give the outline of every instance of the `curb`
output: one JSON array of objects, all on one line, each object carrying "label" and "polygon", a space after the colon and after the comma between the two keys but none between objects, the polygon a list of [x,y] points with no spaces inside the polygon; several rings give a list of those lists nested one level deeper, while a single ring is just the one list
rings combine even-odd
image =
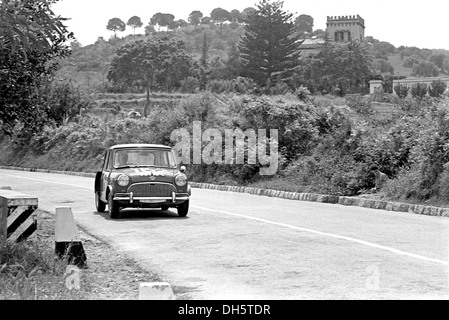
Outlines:
[{"label": "curb", "polygon": [[[336,204],[347,206],[354,206],[389,211],[410,213],[422,215],[442,217],[449,217],[449,208],[438,207],[403,203],[381,200],[369,199],[358,197],[354,197],[327,195],[311,193],[301,193],[251,187],[219,185],[195,182],[189,182],[192,188],[208,189],[212,190],[252,194],[255,195],[302,201]],[[37,172],[62,174],[86,177],[95,177],[95,173],[76,172],[66,171],[60,171],[48,169],[27,168],[7,166],[0,166],[0,169]]]}]

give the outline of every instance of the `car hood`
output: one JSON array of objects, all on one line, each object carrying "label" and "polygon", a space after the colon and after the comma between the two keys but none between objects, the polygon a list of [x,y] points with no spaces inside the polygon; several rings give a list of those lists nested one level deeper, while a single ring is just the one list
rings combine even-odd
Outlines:
[{"label": "car hood", "polygon": [[116,169],[116,173],[121,174],[126,174],[132,179],[132,183],[141,182],[148,182],[152,181],[165,182],[173,183],[173,178],[179,171],[175,168],[167,168],[145,167],[133,167],[131,168]]}]

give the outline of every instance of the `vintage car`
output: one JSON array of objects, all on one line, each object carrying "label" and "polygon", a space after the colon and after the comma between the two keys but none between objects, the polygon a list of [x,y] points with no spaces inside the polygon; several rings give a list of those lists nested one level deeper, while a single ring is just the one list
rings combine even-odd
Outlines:
[{"label": "vintage car", "polygon": [[102,170],[97,172],[94,187],[96,207],[98,212],[105,212],[106,204],[111,219],[119,218],[121,208],[133,207],[138,208],[160,208],[165,211],[172,207],[177,208],[177,212],[180,217],[184,217],[188,214],[191,191],[185,172],[186,167],[177,165],[171,147],[162,145],[146,144],[124,144],[111,146],[105,152]]}]

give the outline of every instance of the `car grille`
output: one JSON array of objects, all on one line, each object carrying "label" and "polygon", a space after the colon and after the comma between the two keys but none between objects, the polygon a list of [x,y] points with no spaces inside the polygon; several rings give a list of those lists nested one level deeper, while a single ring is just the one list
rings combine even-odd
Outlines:
[{"label": "car grille", "polygon": [[172,192],[176,192],[176,188],[170,184],[154,183],[139,183],[131,185],[128,189],[128,192],[132,192],[134,197],[172,197]]}]

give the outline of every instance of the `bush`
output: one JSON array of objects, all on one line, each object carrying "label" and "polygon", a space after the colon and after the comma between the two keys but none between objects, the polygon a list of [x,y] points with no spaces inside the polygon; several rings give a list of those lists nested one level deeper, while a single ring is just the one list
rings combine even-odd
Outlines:
[{"label": "bush", "polygon": [[234,87],[233,82],[230,80],[212,80],[207,83],[206,89],[211,91],[212,92],[217,93],[232,92]]},{"label": "bush", "polygon": [[447,87],[446,83],[444,81],[440,80],[433,80],[430,86],[429,91],[429,95],[432,97],[440,97],[445,91]]},{"label": "bush", "polygon": [[259,129],[277,129],[279,133],[279,148],[283,154],[289,160],[308,152],[313,145],[317,132],[314,124],[314,120],[306,104],[302,102],[292,102],[281,99],[275,100],[269,97],[263,96],[249,100],[244,100],[242,104],[237,106],[231,111],[235,113],[239,116],[236,120],[236,124],[243,130],[250,129],[258,130]]},{"label": "bush", "polygon": [[406,85],[401,84],[397,84],[394,88],[395,93],[397,94],[399,98],[403,98],[407,97],[407,96],[409,92],[409,87]]},{"label": "bush", "polygon": [[273,95],[284,95],[291,91],[290,87],[284,82],[280,81],[279,80],[273,87],[269,88],[269,93]]},{"label": "bush", "polygon": [[427,85],[424,83],[419,83],[419,82],[411,86],[411,93],[413,98],[418,98],[420,99],[426,95],[428,90]]},{"label": "bush", "polygon": [[298,98],[300,100],[304,102],[308,101],[311,94],[307,87],[303,87],[302,84],[300,87],[295,90],[295,94]]},{"label": "bush", "polygon": [[405,200],[420,197],[421,190],[419,184],[420,176],[419,171],[414,168],[413,169],[405,170],[401,171],[397,177],[386,182],[382,189],[386,196],[392,199],[397,200]]},{"label": "bush", "polygon": [[347,106],[352,109],[358,113],[365,115],[371,114],[373,113],[373,109],[371,106],[371,102],[368,98],[364,98],[362,95],[358,94],[350,94],[352,95],[347,95],[345,98]]},{"label": "bush", "polygon": [[200,81],[196,78],[192,77],[189,77],[181,81],[181,92],[186,93],[196,93],[199,89],[200,85]]},{"label": "bush", "polygon": [[242,94],[248,94],[253,93],[254,89],[255,87],[256,89],[256,84],[253,79],[245,77],[237,77],[236,79],[232,79],[233,84],[234,88],[234,92]]}]

